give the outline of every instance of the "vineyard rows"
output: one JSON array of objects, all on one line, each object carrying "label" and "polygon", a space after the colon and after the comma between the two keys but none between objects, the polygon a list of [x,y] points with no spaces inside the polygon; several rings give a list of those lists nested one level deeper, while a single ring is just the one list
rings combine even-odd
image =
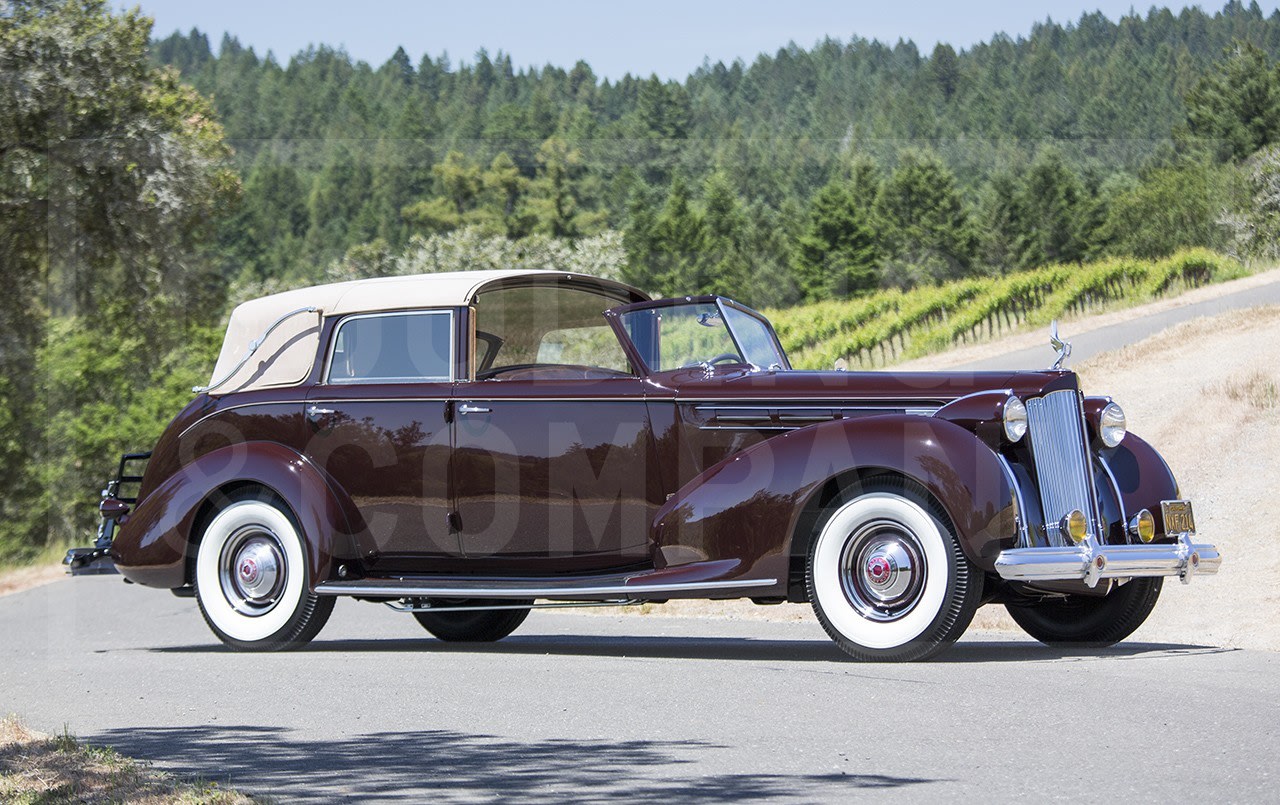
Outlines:
[{"label": "vineyard rows", "polygon": [[855,300],[817,303],[768,312],[795,368],[830,369],[842,358],[850,368],[873,368],[966,344],[988,340],[1019,328],[1047,325],[1051,320],[1076,316],[1106,308],[1144,302],[1169,293],[1241,276],[1246,270],[1237,262],[1208,250],[1193,248],[1156,261],[1116,258],[1080,265],[1057,265],[996,277],[968,279],[939,286],[886,290]]}]

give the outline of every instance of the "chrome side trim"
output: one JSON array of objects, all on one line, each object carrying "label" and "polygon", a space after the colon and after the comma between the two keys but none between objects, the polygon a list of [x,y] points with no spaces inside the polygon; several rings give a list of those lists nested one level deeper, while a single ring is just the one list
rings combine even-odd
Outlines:
[{"label": "chrome side trim", "polygon": [[[784,405],[792,405],[803,403],[819,403],[848,408],[866,407],[873,408],[901,408],[903,404],[936,406],[940,409],[945,403],[935,398],[918,397],[884,398],[819,397],[806,397],[786,396]],[[674,397],[657,396],[649,398],[656,400],[671,400],[680,404],[706,404],[742,407],[767,405],[767,398],[755,397]]]},{"label": "chrome side trim", "polygon": [[[739,405],[731,403],[715,403],[693,404],[694,413],[722,420],[715,424],[699,424],[697,429],[709,431],[724,430],[789,431],[812,425],[854,418],[847,415],[866,415],[899,414],[922,416],[932,416],[939,409],[892,403],[881,405],[844,405],[831,403],[821,406],[830,410],[830,415],[818,414],[809,417],[798,413],[815,409],[814,403],[795,402],[789,397],[786,402],[768,406],[758,405]],[[677,404],[688,404],[677,398]],[[727,416],[721,416],[719,412],[725,412]]]},{"label": "chrome side trim", "polygon": [[1128,527],[1129,519],[1124,504],[1124,500],[1117,480],[1107,461],[1101,454],[1096,454],[1097,461],[1102,468],[1111,486],[1112,491],[1116,498],[1117,504],[1120,514],[1120,522],[1125,525],[1126,536],[1128,533]]},{"label": "chrome side trim", "polygon": [[1003,455],[996,453],[996,457],[1012,489],[1017,508],[1018,544],[1019,548],[1027,548],[1031,547],[1029,527],[1026,513],[1027,511],[1025,500],[1020,486],[1009,462]]},{"label": "chrome side trim", "polygon": [[198,386],[192,387],[192,393],[198,394],[210,391],[222,385],[232,378],[242,368],[261,346],[270,334],[285,321],[297,315],[305,313],[317,313],[320,309],[312,305],[287,312],[274,321],[260,336],[249,343],[247,353],[223,377],[205,386]]},{"label": "chrome side trim", "polygon": [[220,415],[241,409],[264,406],[286,406],[290,407],[303,405],[301,400],[273,400],[271,401],[261,401],[245,403],[224,407],[203,416],[188,426],[179,434],[179,438],[185,437],[191,430],[206,421]]},{"label": "chrome side trim", "polygon": [[450,612],[568,608],[621,606],[632,606],[647,603],[641,599],[612,599],[597,601],[557,602],[476,606],[434,606],[418,603],[412,598],[406,598],[396,601],[387,601],[382,603],[397,612]]},{"label": "chrome side trim", "polygon": [[471,587],[463,583],[444,586],[418,585],[411,580],[387,580],[368,583],[354,582],[324,582],[316,586],[315,593],[322,595],[343,595],[405,597],[456,597],[460,596],[491,598],[549,598],[572,599],[579,596],[612,595],[734,589],[775,586],[777,579],[754,579],[748,580],[624,585],[542,587],[538,586],[516,587]]}]

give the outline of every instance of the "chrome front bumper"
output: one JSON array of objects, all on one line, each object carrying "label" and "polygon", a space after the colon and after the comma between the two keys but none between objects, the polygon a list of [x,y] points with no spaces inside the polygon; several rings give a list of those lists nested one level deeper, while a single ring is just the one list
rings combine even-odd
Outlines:
[{"label": "chrome front bumper", "polygon": [[1080,580],[1092,588],[1102,579],[1164,576],[1177,576],[1186,584],[1193,575],[1217,573],[1222,558],[1214,545],[1194,542],[1195,533],[1182,533],[1175,544],[1149,545],[1099,545],[1091,536],[1079,545],[1070,547],[1021,548],[1002,551],[995,561],[995,570],[1003,579],[1028,582],[1052,580]]}]

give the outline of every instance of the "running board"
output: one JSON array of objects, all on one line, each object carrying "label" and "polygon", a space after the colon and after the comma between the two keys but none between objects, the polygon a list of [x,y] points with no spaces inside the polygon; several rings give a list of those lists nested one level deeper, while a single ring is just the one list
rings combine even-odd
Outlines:
[{"label": "running board", "polygon": [[443,578],[427,579],[397,578],[322,582],[314,589],[317,595],[333,595],[402,598],[407,597],[557,599],[574,600],[599,596],[658,596],[674,593],[744,589],[777,586],[777,579],[764,579],[662,583],[645,583],[622,577],[606,579],[562,581],[521,579],[513,580],[482,579],[474,580]]}]

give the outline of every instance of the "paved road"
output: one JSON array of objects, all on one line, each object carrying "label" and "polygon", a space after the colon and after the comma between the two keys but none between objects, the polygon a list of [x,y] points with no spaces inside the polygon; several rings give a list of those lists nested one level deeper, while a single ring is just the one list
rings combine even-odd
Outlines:
[{"label": "paved road", "polygon": [[1103,651],[1065,654],[1003,634],[969,636],[937,662],[904,666],[847,663],[816,625],[535,613],[508,641],[481,648],[456,648],[426,638],[411,618],[370,604],[343,601],[311,650],[281,655],[244,655],[224,650],[207,632],[193,602],[104,577],[63,581],[0,599],[2,706],[47,732],[64,729],[173,769],[291,800],[448,801],[506,798],[535,802],[597,801],[614,795],[637,801],[798,801],[867,799],[1254,800],[1274,799],[1280,749],[1280,654],[1180,645],[1134,643]]},{"label": "paved road", "polygon": [[[1198,317],[1215,315],[1229,310],[1260,305],[1280,304],[1280,274],[1277,281],[1189,305],[1139,317],[1081,334],[1072,334],[1070,323],[1061,325],[1061,335],[1072,343],[1072,354],[1067,364],[1068,368],[1099,353],[1142,340],[1178,323]],[[954,368],[962,370],[1042,369],[1052,364],[1054,353],[1048,345],[1048,329],[1043,345],[960,365]]]}]

